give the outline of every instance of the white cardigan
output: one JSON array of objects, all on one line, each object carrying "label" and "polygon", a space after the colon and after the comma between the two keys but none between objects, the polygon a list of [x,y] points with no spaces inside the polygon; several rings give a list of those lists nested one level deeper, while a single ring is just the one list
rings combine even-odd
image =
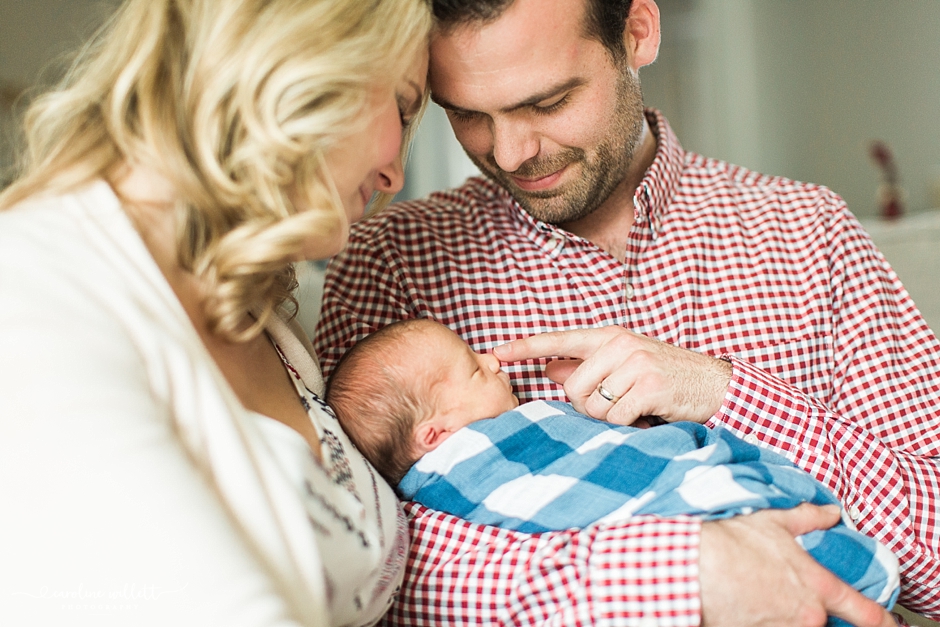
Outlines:
[{"label": "white cardigan", "polygon": [[[218,625],[241,626],[367,624],[379,619],[401,580],[408,537],[395,496],[336,427],[354,480],[338,487],[320,465],[300,462],[301,436],[280,432],[243,408],[204,347],[181,306],[107,184],[99,181],[74,194],[31,201],[0,214],[0,625]],[[268,329],[313,392],[322,392],[322,379],[311,352],[279,319]],[[335,531],[352,519],[359,528],[358,547],[344,548]],[[317,406],[309,413],[320,431],[333,418]]]}]

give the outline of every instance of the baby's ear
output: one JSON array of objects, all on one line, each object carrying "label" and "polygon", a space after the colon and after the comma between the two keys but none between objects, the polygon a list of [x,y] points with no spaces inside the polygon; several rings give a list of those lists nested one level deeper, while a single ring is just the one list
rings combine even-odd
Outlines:
[{"label": "baby's ear", "polygon": [[450,431],[447,430],[435,416],[418,424],[415,429],[414,434],[414,443],[418,452],[422,455],[436,448],[450,435]]}]

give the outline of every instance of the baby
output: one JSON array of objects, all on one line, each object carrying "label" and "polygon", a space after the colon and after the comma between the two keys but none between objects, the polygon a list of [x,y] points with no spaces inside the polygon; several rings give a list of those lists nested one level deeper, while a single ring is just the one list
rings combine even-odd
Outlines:
[{"label": "baby", "polygon": [[[839,504],[837,499],[814,479],[781,456],[745,442],[729,432],[692,423],[668,424],[647,429],[612,425],[578,413],[567,403],[535,401],[520,406],[496,356],[476,353],[448,327],[429,320],[407,320],[390,325],[362,340],[345,354],[330,379],[326,397],[348,435],[402,497],[473,522],[531,533],[576,528],[642,514],[701,516],[706,519],[723,518],[769,508],[788,509],[803,503]],[[869,597],[891,608],[900,590],[896,556],[875,541],[841,524],[829,530],[801,535],[800,543],[822,564]]]}]

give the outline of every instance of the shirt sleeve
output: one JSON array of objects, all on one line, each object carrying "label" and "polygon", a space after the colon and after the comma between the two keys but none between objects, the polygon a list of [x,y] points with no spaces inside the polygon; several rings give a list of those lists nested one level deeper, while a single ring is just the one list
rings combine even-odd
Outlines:
[{"label": "shirt sleeve", "polygon": [[[922,457],[940,457],[940,382],[940,344],[891,268],[841,200],[834,196],[828,227],[828,279],[806,287],[815,291],[829,290],[805,301],[821,311],[808,312],[829,320],[828,327],[820,326],[798,343],[768,347],[760,356],[737,356],[787,385],[763,393],[782,395],[777,404],[784,415],[788,407],[817,404],[863,428],[891,448]],[[733,398],[741,389],[734,385],[728,391],[732,397],[725,410],[734,412],[742,399]],[[739,368],[735,376],[746,377],[749,370]],[[761,386],[756,379],[749,386]]]},{"label": "shirt sleeve", "polygon": [[822,405],[750,364],[733,358],[734,372],[730,389],[720,412],[713,420],[724,425],[749,442],[762,444],[782,454],[811,474],[837,495],[858,530],[877,539],[898,556],[903,576],[900,602],[910,609],[934,617],[940,615],[940,563],[938,547],[938,488],[940,484],[940,466],[936,457],[921,456],[892,448],[853,421],[833,414]]},{"label": "shirt sleeve", "polygon": [[[898,555],[905,578],[900,601],[913,610],[940,617],[940,539],[936,531],[940,522],[940,464],[940,404],[940,346],[893,271],[840,200],[830,225],[831,334],[809,339],[814,349],[791,355],[792,346],[782,347],[779,355],[764,356],[760,365],[732,356],[733,377],[720,412],[708,424],[722,424],[749,441],[767,445],[813,475],[836,494],[861,532],[876,538]],[[797,376],[826,382],[809,393],[785,382],[793,368],[816,374]]]},{"label": "shirt sleeve", "polygon": [[464,625],[495,624],[511,625],[558,624],[570,625],[673,626],[698,626],[700,613],[698,574],[698,548],[700,521],[693,517],[661,518],[641,515],[615,524],[597,524],[581,530],[528,535],[470,523],[411,502],[405,507],[410,519],[412,541],[404,585],[398,601],[382,621],[385,626],[429,624]]}]

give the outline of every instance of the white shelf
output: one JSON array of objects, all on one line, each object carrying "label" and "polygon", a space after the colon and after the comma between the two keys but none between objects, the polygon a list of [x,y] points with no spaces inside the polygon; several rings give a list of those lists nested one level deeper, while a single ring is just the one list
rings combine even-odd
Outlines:
[{"label": "white shelf", "polygon": [[897,274],[931,328],[936,332],[940,329],[940,266],[940,209],[934,209],[903,217],[896,221],[864,220],[863,225]]}]

